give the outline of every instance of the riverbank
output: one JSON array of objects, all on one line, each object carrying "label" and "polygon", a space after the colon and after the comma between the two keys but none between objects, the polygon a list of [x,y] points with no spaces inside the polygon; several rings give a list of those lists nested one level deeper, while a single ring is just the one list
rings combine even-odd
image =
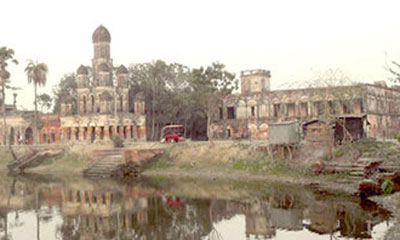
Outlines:
[{"label": "riverbank", "polygon": [[[306,159],[282,159],[270,155],[266,148],[266,143],[262,141],[218,141],[213,143],[207,142],[185,142],[176,144],[142,143],[126,146],[125,149],[135,149],[164,148],[163,154],[155,159],[151,165],[146,166],[142,174],[149,177],[189,178],[198,179],[209,179],[214,180],[233,179],[278,182],[293,184],[311,185],[323,190],[343,192],[354,195],[358,190],[358,181],[346,174],[318,175],[313,174],[313,165],[316,159],[310,156]],[[62,147],[66,150],[64,155],[57,159],[51,159],[40,166],[26,171],[41,174],[81,174],[84,169],[91,165],[93,153],[99,150],[113,148],[108,145],[67,145],[54,147]],[[369,140],[342,146],[334,150],[334,161],[339,162],[351,161],[364,154],[386,158],[391,161],[398,159],[400,155],[399,145],[391,143],[382,143]],[[0,148],[0,170],[7,170],[7,163],[12,160],[11,154],[7,148]],[[24,147],[15,149],[17,155],[21,155],[30,149]]]},{"label": "riverbank", "polygon": [[[338,195],[347,197],[358,203],[360,200],[350,196],[355,196],[358,190],[358,181],[345,174],[317,175],[313,174],[313,159],[280,159],[270,155],[266,149],[264,142],[249,142],[221,141],[213,144],[206,142],[190,142],[174,144],[144,143],[133,146],[127,146],[126,149],[164,148],[164,152],[142,171],[143,179],[152,179],[162,185],[166,184],[172,181],[176,183],[191,181],[197,184],[200,183],[211,188],[200,192],[194,191],[196,197],[212,196],[221,191],[220,185],[224,182],[238,182],[238,186],[243,184],[254,185],[261,189],[265,187],[261,184],[289,185],[295,188],[305,187],[325,196]],[[52,159],[40,166],[26,171],[41,175],[50,174],[68,179],[72,182],[76,178],[81,178],[82,170],[87,168],[92,162],[91,158],[93,153],[101,149],[108,149],[112,146],[102,145],[69,145],[64,147],[66,151],[64,155],[57,159]],[[360,141],[360,142],[343,146],[334,150],[334,162],[352,162],[358,157],[364,155],[382,158],[386,161],[397,163],[400,158],[400,146],[396,143],[386,143],[370,141]],[[394,225],[386,235],[386,240],[399,239],[400,233],[400,193],[370,198],[394,213]],[[9,150],[5,148],[0,148],[0,171],[7,171],[7,163],[12,160]],[[190,193],[191,187],[177,188],[175,184],[169,184],[173,187],[168,188],[168,193],[175,195],[184,190]],[[249,193],[242,189],[230,194],[234,196],[244,196]],[[20,155],[30,150],[26,148],[16,149],[16,153]],[[141,183],[133,179],[128,179],[128,185]],[[87,179],[94,182],[107,181],[107,179]],[[230,189],[221,188],[228,193]]]},{"label": "riverbank", "polygon": [[250,143],[246,142],[219,142],[214,144],[194,143],[182,143],[169,146],[155,163],[148,167],[142,174],[148,177],[186,178],[219,180],[223,179],[238,180],[249,180],[275,182],[290,184],[297,184],[314,186],[327,191],[338,192],[355,195],[358,189],[358,182],[351,181],[347,176],[338,174],[317,176],[312,173],[312,164],[299,164],[299,161],[294,161],[287,159],[278,159],[270,155],[264,146],[259,142]]}]

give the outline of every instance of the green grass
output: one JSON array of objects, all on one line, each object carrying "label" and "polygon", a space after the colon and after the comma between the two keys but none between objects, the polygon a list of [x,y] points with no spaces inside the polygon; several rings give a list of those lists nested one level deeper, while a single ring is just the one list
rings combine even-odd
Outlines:
[{"label": "green grass", "polygon": [[79,173],[85,169],[89,167],[90,163],[88,160],[88,158],[83,155],[81,155],[77,153],[71,153],[67,152],[62,155],[62,156],[55,159],[52,159],[35,168],[28,170],[29,171],[40,173],[66,173],[64,172],[71,173]]},{"label": "green grass", "polygon": [[245,160],[241,159],[239,160],[234,160],[232,164],[232,169],[240,171],[245,171],[251,173],[258,174],[283,175],[296,177],[305,176],[308,171],[305,168],[297,166],[296,167],[291,165],[286,161],[281,159],[275,160],[266,155],[254,160],[247,159]]},{"label": "green grass", "polygon": [[179,168],[185,170],[190,170],[192,168],[190,164],[189,163],[185,163],[181,165],[180,164]]},{"label": "green grass", "polygon": [[173,166],[171,162],[165,159],[159,159],[159,160],[150,165],[147,169],[150,170],[160,170],[169,168]]}]

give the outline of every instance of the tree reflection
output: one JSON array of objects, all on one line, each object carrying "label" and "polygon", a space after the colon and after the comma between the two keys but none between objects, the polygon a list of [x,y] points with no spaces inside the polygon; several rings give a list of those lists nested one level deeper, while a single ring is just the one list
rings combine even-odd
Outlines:
[{"label": "tree reflection", "polygon": [[[36,218],[34,222],[36,229],[36,239],[43,238],[43,224],[52,222],[61,217],[62,221],[54,230],[56,238],[63,239],[194,239],[220,240],[227,234],[220,227],[220,223],[229,221],[236,216],[243,216],[245,229],[242,237],[270,239],[277,236],[278,231],[307,231],[330,236],[332,240],[337,237],[358,238],[371,238],[371,231],[376,224],[389,219],[389,213],[372,203],[361,205],[351,199],[338,196],[321,195],[310,190],[293,187],[272,186],[266,191],[254,191],[243,194],[248,188],[233,189],[222,185],[220,191],[235,191],[229,195],[219,195],[213,190],[212,194],[195,197],[185,194],[165,194],[165,186],[153,186],[142,183],[127,185],[110,182],[54,182],[38,182],[14,180],[7,183],[8,187],[0,189],[1,193],[7,194],[7,201],[1,202],[0,215],[2,222],[0,229],[3,234],[2,239],[9,239],[15,229],[22,224],[27,224],[26,218],[20,218],[20,214],[34,212]],[[198,186],[194,187],[188,183],[186,187],[206,192]],[[16,212],[15,219],[9,219],[11,210]]]}]

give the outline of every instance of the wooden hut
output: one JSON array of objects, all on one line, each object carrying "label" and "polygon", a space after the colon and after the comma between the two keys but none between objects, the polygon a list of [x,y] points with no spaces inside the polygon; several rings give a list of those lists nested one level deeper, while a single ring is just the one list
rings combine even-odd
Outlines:
[{"label": "wooden hut", "polygon": [[333,144],[334,139],[334,135],[333,126],[329,124],[324,121],[318,119],[314,119],[303,123],[302,126],[304,136],[305,144],[310,145],[319,144],[317,145]]},{"label": "wooden hut", "polygon": [[344,140],[347,140],[356,141],[366,136],[366,131],[363,129],[369,124],[367,120],[367,115],[365,114],[346,114],[348,115],[343,115],[339,116],[336,122],[335,131],[335,141],[339,143],[340,143]]}]

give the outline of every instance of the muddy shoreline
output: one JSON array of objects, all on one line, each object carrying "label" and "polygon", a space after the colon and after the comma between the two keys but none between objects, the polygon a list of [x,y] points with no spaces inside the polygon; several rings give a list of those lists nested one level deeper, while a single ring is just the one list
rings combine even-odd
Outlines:
[{"label": "muddy shoreline", "polygon": [[261,181],[277,183],[290,184],[295,184],[305,186],[311,186],[318,189],[322,191],[332,192],[346,194],[356,196],[358,189],[358,183],[338,183],[315,177],[306,178],[306,177],[277,176],[271,175],[263,175],[253,174],[241,172],[231,172],[231,173],[211,171],[196,171],[164,170],[146,170],[141,174],[145,177],[160,177],[177,179],[184,178],[207,180],[213,180],[211,181],[222,180],[254,181]]}]

